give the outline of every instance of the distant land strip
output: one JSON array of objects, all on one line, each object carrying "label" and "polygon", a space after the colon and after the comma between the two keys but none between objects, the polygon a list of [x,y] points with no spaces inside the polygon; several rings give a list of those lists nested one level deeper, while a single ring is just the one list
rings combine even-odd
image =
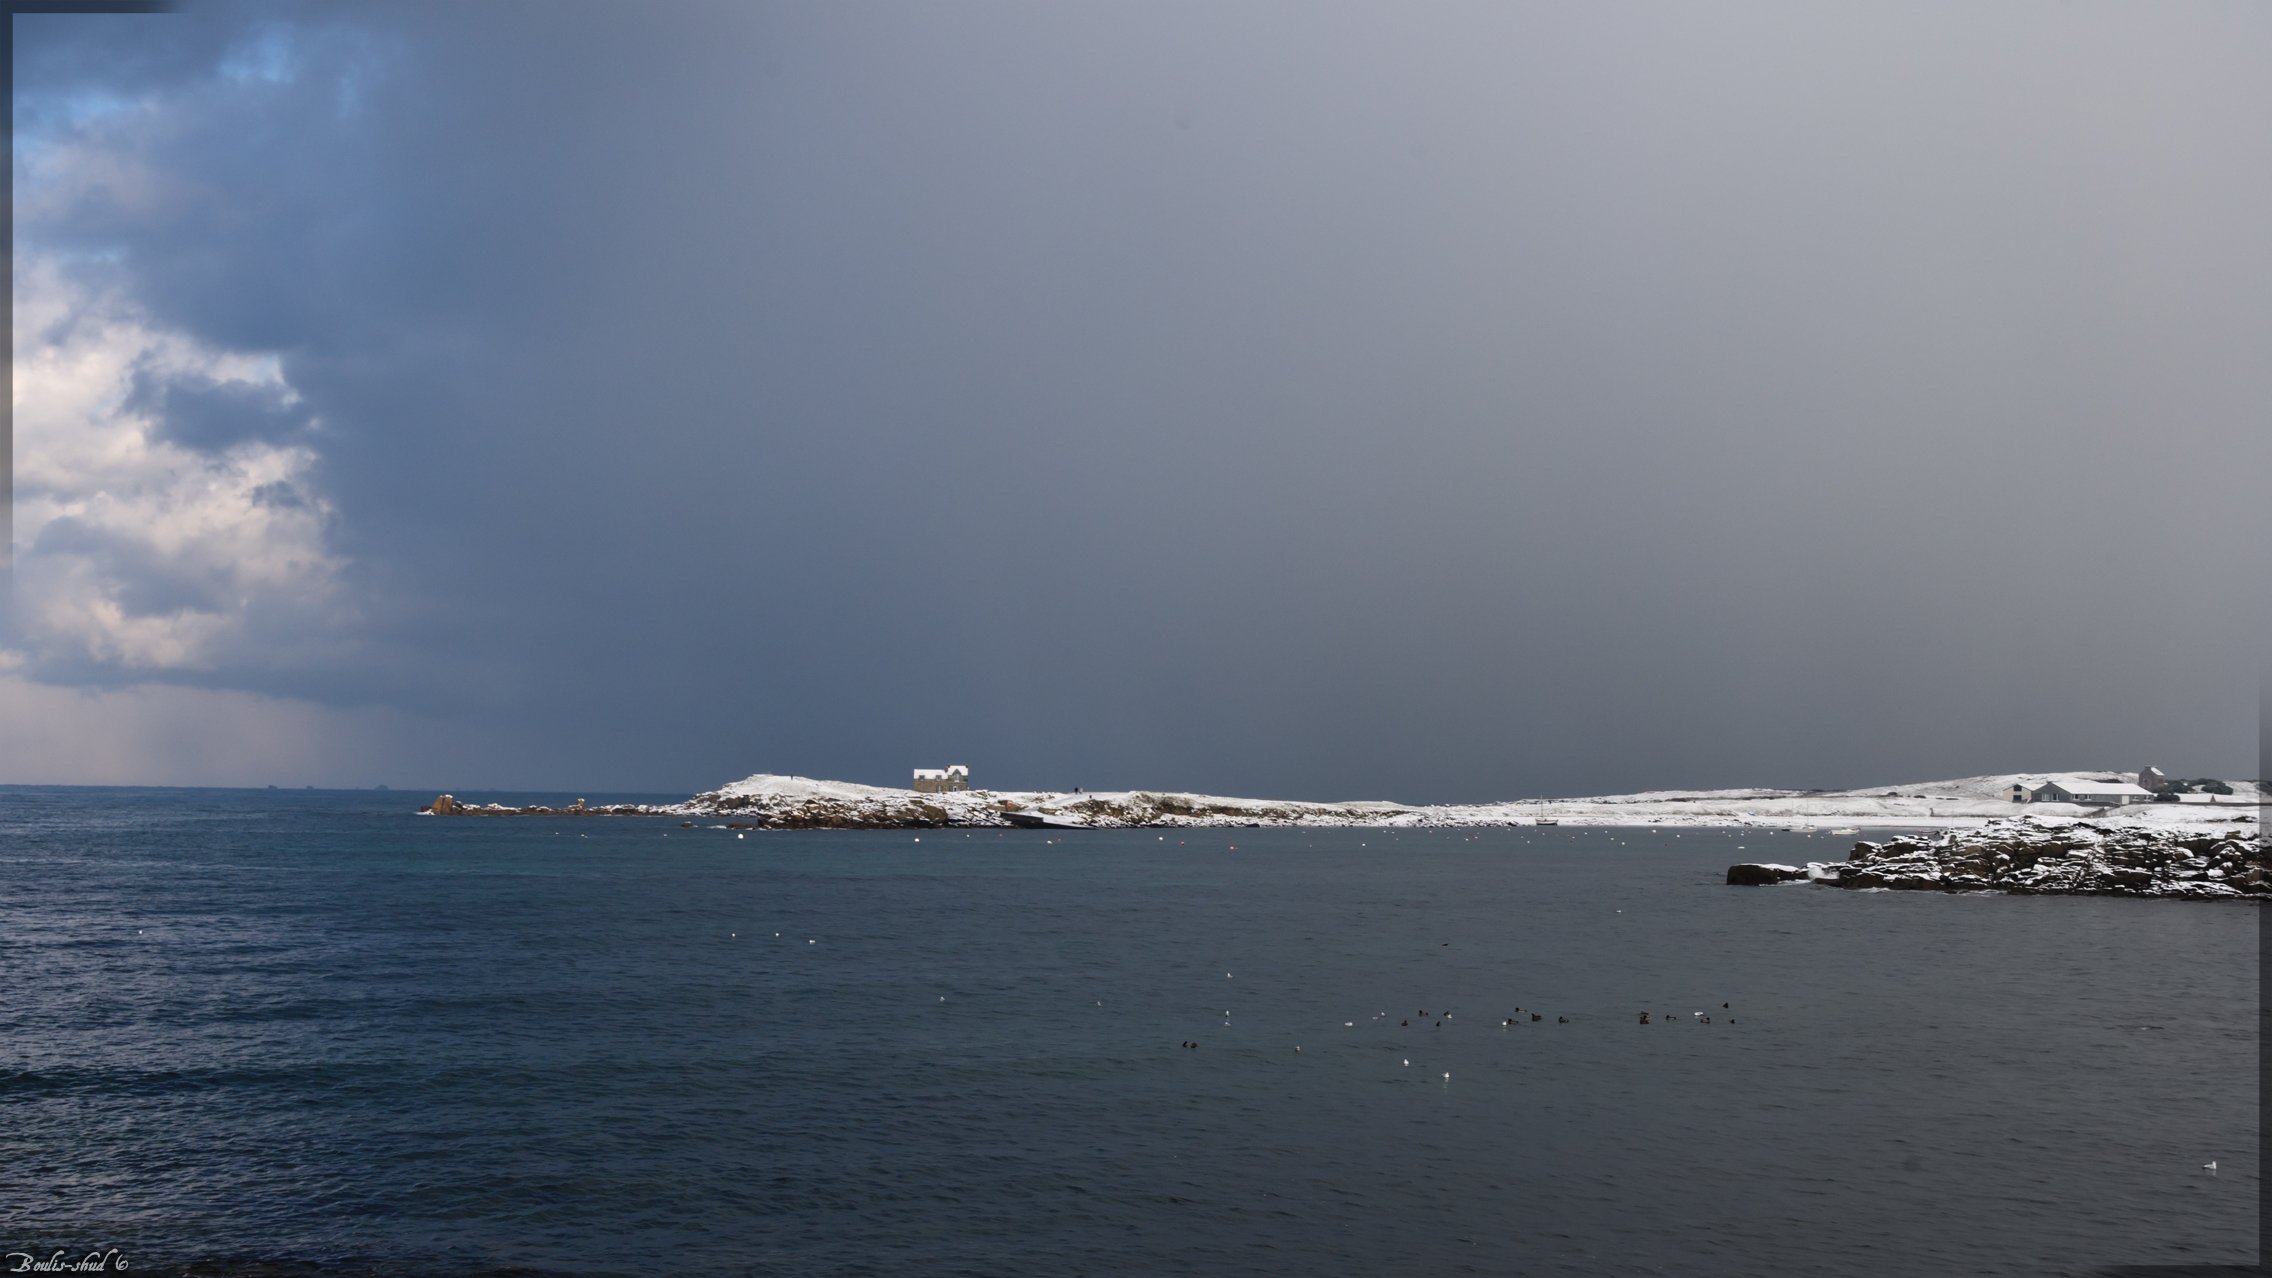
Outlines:
[{"label": "distant land strip", "polygon": [[[2111,774],[2028,773],[1838,791],[1759,789],[1648,792],[1624,795],[1460,805],[1413,805],[1376,801],[1330,803],[1239,798],[1149,790],[1111,792],[962,790],[927,792],[769,774],[756,775],[673,804],[588,804],[582,799],[565,806],[464,803],[445,793],[420,810],[437,816],[673,816],[688,824],[711,820],[735,829],[903,829],[1027,827],[1061,829],[1243,827],[1459,828],[1546,825],[1691,828],[1760,828],[1843,834],[1879,829],[1964,829],[2002,820],[2044,828],[2081,822],[2099,826],[2252,837],[2265,791],[2260,781],[2186,782],[2187,790],[2153,797]],[[2118,801],[2052,801],[2030,797],[2046,789],[2069,785],[2079,797],[2134,792]]]}]

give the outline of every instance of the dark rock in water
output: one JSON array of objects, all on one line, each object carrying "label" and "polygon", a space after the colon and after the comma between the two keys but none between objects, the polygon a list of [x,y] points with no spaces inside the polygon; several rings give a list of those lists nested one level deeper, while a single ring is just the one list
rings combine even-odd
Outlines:
[{"label": "dark rock in water", "polygon": [[1730,885],[1765,885],[1791,881],[1807,877],[1805,871],[1791,866],[1776,864],[1739,864],[1729,867],[1726,882]]}]

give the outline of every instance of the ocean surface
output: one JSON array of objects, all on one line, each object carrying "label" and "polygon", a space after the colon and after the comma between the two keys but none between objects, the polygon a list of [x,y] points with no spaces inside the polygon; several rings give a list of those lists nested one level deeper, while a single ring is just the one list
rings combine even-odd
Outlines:
[{"label": "ocean surface", "polygon": [[2037,1274],[2254,1260],[2257,1235],[2257,909],[2251,904],[1727,888],[1731,861],[1838,859],[1849,841],[1789,834],[1645,831],[729,832],[643,818],[426,819],[406,792],[179,791],[0,787],[0,1253],[119,1251],[138,1272],[415,1274]]}]

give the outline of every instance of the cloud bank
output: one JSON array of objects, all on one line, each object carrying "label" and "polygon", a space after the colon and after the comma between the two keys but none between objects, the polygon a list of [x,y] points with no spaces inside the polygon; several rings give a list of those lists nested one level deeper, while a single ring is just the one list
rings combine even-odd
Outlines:
[{"label": "cloud bank", "polygon": [[[487,3],[463,6],[197,6],[166,18],[18,18],[17,605],[7,667],[18,705],[52,707],[51,690],[236,699],[240,724],[325,724],[342,781],[689,789],[762,768],[892,782],[914,764],[971,761],[984,785],[1138,785],[1417,802],[1719,783],[1835,784],[2151,760],[2192,773],[2252,768],[2262,582],[2272,252],[2265,240],[2272,19],[2243,9],[1737,10],[1149,6],[1139,11]],[[72,718],[46,708],[7,731],[62,739]]]}]

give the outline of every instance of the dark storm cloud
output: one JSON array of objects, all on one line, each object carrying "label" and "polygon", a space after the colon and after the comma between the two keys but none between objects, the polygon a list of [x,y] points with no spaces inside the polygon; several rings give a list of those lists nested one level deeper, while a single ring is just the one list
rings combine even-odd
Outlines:
[{"label": "dark storm cloud", "polygon": [[283,386],[168,372],[145,367],[135,371],[125,406],[153,422],[155,437],[198,450],[218,450],[243,441],[282,442],[300,434],[309,425],[310,413]]},{"label": "dark storm cloud", "polygon": [[[1839,784],[2104,761],[2246,769],[2265,539],[2259,494],[2272,270],[2262,234],[2272,21],[2244,10],[1489,8],[484,5],[193,9],[163,20],[19,19],[19,89],[52,117],[77,93],[162,102],[73,124],[145,175],[128,202],[100,181],[23,227],[28,240],[104,254],[159,319],[222,347],[270,351],[325,432],[323,479],[370,605],[354,660],[292,689],[512,722],[527,745],[494,779],[524,785],[566,772],[676,789],[763,768],[892,781],[915,762],[972,761],[982,783],[1126,785],[1421,799],[1715,783]],[[214,432],[287,419],[207,414]]]}]

